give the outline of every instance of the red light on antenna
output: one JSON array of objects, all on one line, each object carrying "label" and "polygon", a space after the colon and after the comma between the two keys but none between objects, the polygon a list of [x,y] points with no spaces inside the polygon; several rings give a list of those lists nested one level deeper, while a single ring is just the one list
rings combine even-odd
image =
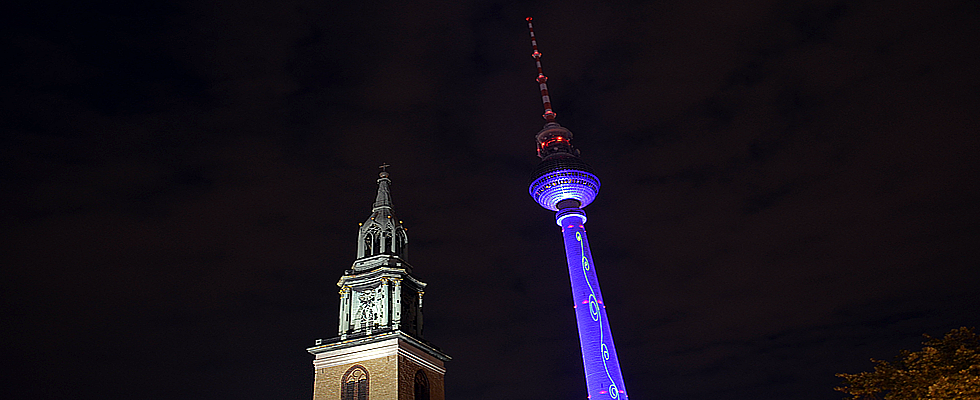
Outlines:
[{"label": "red light on antenna", "polygon": [[533,28],[531,17],[527,17],[528,27],[533,51],[532,56],[535,60],[538,73],[537,82],[539,83],[543,105],[546,112],[542,115],[544,119],[550,122],[554,122],[556,115],[551,109],[551,105],[546,84],[547,78],[543,73],[540,60],[541,54],[538,50]]}]

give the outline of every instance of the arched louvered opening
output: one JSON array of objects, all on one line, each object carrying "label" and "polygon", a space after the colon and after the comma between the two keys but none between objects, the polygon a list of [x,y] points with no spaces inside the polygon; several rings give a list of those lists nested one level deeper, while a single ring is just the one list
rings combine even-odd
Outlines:
[{"label": "arched louvered opening", "polygon": [[416,372],[415,376],[414,387],[414,400],[429,400],[429,384],[425,371],[421,369]]},{"label": "arched louvered opening", "polygon": [[401,232],[397,231],[396,232],[396,236],[394,240],[395,251],[394,249],[395,254],[401,256],[402,254],[404,244],[403,243],[403,236]]},{"label": "arched louvered opening", "polygon": [[367,371],[362,365],[353,365],[344,375],[341,384],[341,400],[369,400],[369,379]]},{"label": "arched louvered opening", "polygon": [[397,240],[399,247],[398,254],[402,257],[407,259],[407,243],[408,241],[406,232],[403,230],[399,230],[397,233]]},{"label": "arched louvered opening", "polygon": [[383,242],[383,253],[391,254],[394,252],[393,247],[393,242],[391,232],[386,230],[383,237],[384,241]]},{"label": "arched louvered opening", "polygon": [[363,254],[360,256],[365,257],[370,256],[372,253],[372,247],[373,241],[371,233],[367,233],[364,237],[363,250]]}]

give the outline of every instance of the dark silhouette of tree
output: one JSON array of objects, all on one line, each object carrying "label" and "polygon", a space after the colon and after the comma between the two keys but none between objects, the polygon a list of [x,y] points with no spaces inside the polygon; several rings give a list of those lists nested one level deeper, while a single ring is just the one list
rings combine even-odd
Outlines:
[{"label": "dark silhouette of tree", "polygon": [[835,390],[851,395],[851,399],[918,400],[980,400],[980,335],[976,334],[972,328],[961,327],[953,330],[940,339],[926,336],[923,349],[913,352],[904,349],[893,362],[871,359],[876,364],[873,371],[854,374],[842,373],[835,375],[845,379],[844,386],[835,388]]}]

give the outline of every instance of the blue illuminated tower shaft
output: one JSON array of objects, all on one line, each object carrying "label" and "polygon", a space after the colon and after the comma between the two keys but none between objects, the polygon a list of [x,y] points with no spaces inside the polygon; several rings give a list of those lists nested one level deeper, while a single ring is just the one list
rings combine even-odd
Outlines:
[{"label": "blue illuminated tower shaft", "polygon": [[572,133],[555,121],[556,115],[552,109],[547,87],[547,78],[543,72],[531,17],[527,21],[538,73],[537,78],[545,111],[543,117],[548,123],[535,135],[538,155],[542,160],[534,170],[528,192],[541,207],[558,212],[555,220],[561,226],[569,269],[570,279],[588,392],[590,400],[628,399],[596,275],[594,269],[584,226],[586,215],[583,209],[593,201],[598,193],[600,182],[590,166],[579,159],[577,150],[571,145]]},{"label": "blue illuminated tower shaft", "polygon": [[604,399],[628,399],[616,352],[590,250],[584,225],[586,218],[584,210],[575,207],[562,209],[556,216],[557,222],[561,227],[569,270],[572,294],[574,304],[589,398],[593,400]]}]

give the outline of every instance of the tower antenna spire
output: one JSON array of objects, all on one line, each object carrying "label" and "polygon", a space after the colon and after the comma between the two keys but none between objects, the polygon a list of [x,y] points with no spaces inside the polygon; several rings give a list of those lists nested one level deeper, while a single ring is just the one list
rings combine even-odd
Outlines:
[{"label": "tower antenna spire", "polygon": [[549,122],[554,122],[556,118],[556,113],[552,110],[546,82],[548,78],[543,74],[542,65],[540,60],[541,54],[538,50],[531,17],[527,17],[526,20],[527,21],[533,50],[532,57],[535,59],[538,73],[538,75],[536,79],[539,85],[544,108],[543,118]]}]

